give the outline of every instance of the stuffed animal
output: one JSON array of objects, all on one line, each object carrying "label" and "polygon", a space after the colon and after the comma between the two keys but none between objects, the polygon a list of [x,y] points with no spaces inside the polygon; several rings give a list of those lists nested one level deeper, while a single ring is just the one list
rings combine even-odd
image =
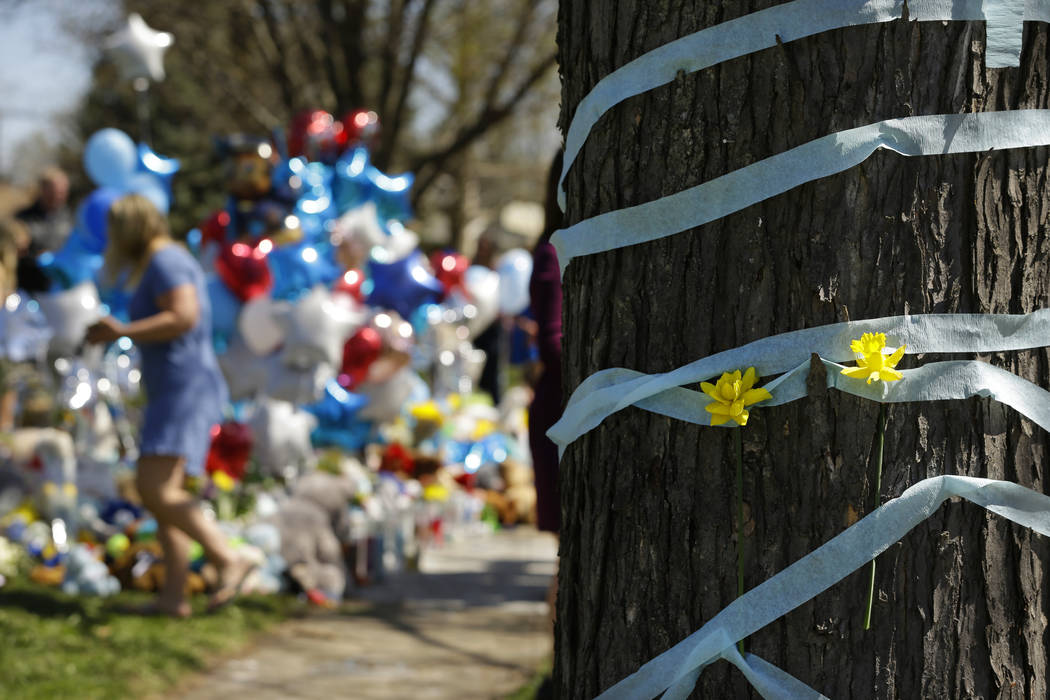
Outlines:
[{"label": "stuffed animal", "polygon": [[66,559],[65,574],[62,586],[62,592],[71,595],[84,594],[91,595],[108,596],[120,592],[120,584],[116,578],[110,575],[108,568],[95,554],[91,548],[79,543],[71,549]]},{"label": "stuffed animal", "polygon": [[296,485],[290,498],[283,504],[275,519],[280,536],[280,553],[287,564],[290,577],[313,599],[319,590],[330,601],[342,600],[346,588],[346,568],[343,545],[350,542],[351,534],[349,504],[356,492],[355,481],[348,477],[315,470],[303,476]]},{"label": "stuffed animal", "polygon": [[536,494],[532,469],[521,463],[508,458],[501,466],[501,473],[505,485],[504,496],[507,502],[506,510],[501,514],[504,525],[523,523],[535,523]]}]

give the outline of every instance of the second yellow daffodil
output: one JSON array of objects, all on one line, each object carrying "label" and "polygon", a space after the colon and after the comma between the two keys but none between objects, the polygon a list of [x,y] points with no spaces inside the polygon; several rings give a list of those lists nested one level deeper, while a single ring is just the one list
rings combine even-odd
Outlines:
[{"label": "second yellow daffodil", "polygon": [[708,382],[701,382],[701,390],[714,400],[705,407],[711,415],[711,425],[718,426],[732,420],[741,426],[746,425],[749,415],[748,406],[772,398],[768,390],[761,388],[752,388],[758,378],[755,368],[751,366],[742,376],[739,370],[723,373],[715,385]]},{"label": "second yellow daffodil", "polygon": [[887,382],[900,380],[904,377],[901,372],[894,369],[903,356],[907,345],[900,346],[891,354],[885,354],[886,340],[885,333],[864,333],[861,338],[851,342],[851,349],[856,355],[857,366],[844,368],[841,373],[849,377],[866,379],[868,384],[880,380]]}]

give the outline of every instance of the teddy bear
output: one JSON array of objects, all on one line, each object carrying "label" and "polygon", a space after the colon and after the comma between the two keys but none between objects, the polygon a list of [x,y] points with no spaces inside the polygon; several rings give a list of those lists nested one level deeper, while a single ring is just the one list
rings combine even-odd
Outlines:
[{"label": "teddy bear", "polygon": [[283,503],[275,518],[280,537],[280,554],[287,564],[289,577],[313,599],[318,599],[318,592],[328,601],[340,601],[344,596],[347,576],[344,547],[351,539],[351,525],[349,505],[356,492],[356,482],[349,477],[316,470],[305,475],[296,483],[289,499]]}]

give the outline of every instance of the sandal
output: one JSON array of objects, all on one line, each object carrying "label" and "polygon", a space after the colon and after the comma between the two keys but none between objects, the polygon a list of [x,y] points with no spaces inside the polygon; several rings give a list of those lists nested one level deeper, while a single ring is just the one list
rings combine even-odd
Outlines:
[{"label": "sandal", "polygon": [[239,565],[243,567],[237,579],[234,581],[222,584],[210,598],[207,608],[207,613],[214,613],[229,605],[236,598],[242,593],[243,588],[249,577],[258,567],[256,563],[242,560]]}]

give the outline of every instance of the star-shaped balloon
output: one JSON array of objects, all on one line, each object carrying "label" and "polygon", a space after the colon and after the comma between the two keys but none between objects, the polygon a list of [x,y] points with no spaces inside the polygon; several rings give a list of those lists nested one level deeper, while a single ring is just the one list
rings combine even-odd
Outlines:
[{"label": "star-shaped balloon", "polygon": [[353,300],[345,295],[334,296],[322,286],[316,286],[305,296],[299,300],[289,313],[282,315],[281,322],[285,325],[286,331],[281,357],[284,364],[293,367],[306,368],[322,362],[337,367],[341,363],[344,343],[364,320],[364,315]]},{"label": "star-shaped balloon", "polygon": [[433,276],[426,266],[423,254],[417,251],[407,256],[388,264],[380,263],[373,259],[369,263],[370,276],[373,283],[373,289],[367,300],[370,305],[395,310],[404,318],[410,318],[414,310],[425,303],[437,302],[444,295],[444,288],[440,281]]},{"label": "star-shaped balloon", "polygon": [[170,33],[157,31],[148,26],[139,14],[133,13],[128,16],[126,26],[111,36],[104,45],[106,51],[117,64],[124,78],[129,79],[147,77],[158,83],[165,78],[163,63],[164,52],[173,44],[174,36]]},{"label": "star-shaped balloon", "polygon": [[368,402],[365,397],[346,391],[333,380],[327,384],[320,400],[315,404],[304,406],[305,410],[317,417],[318,423],[311,436],[314,445],[335,445],[351,451],[360,450],[368,440],[371,432],[371,425],[366,421],[361,420],[357,415]]},{"label": "star-shaped balloon", "polygon": [[138,143],[137,150],[139,163],[138,168],[139,172],[149,173],[160,179],[170,197],[171,191],[171,178],[180,170],[180,163],[178,159],[165,157],[154,152],[150,146],[144,143]]}]

